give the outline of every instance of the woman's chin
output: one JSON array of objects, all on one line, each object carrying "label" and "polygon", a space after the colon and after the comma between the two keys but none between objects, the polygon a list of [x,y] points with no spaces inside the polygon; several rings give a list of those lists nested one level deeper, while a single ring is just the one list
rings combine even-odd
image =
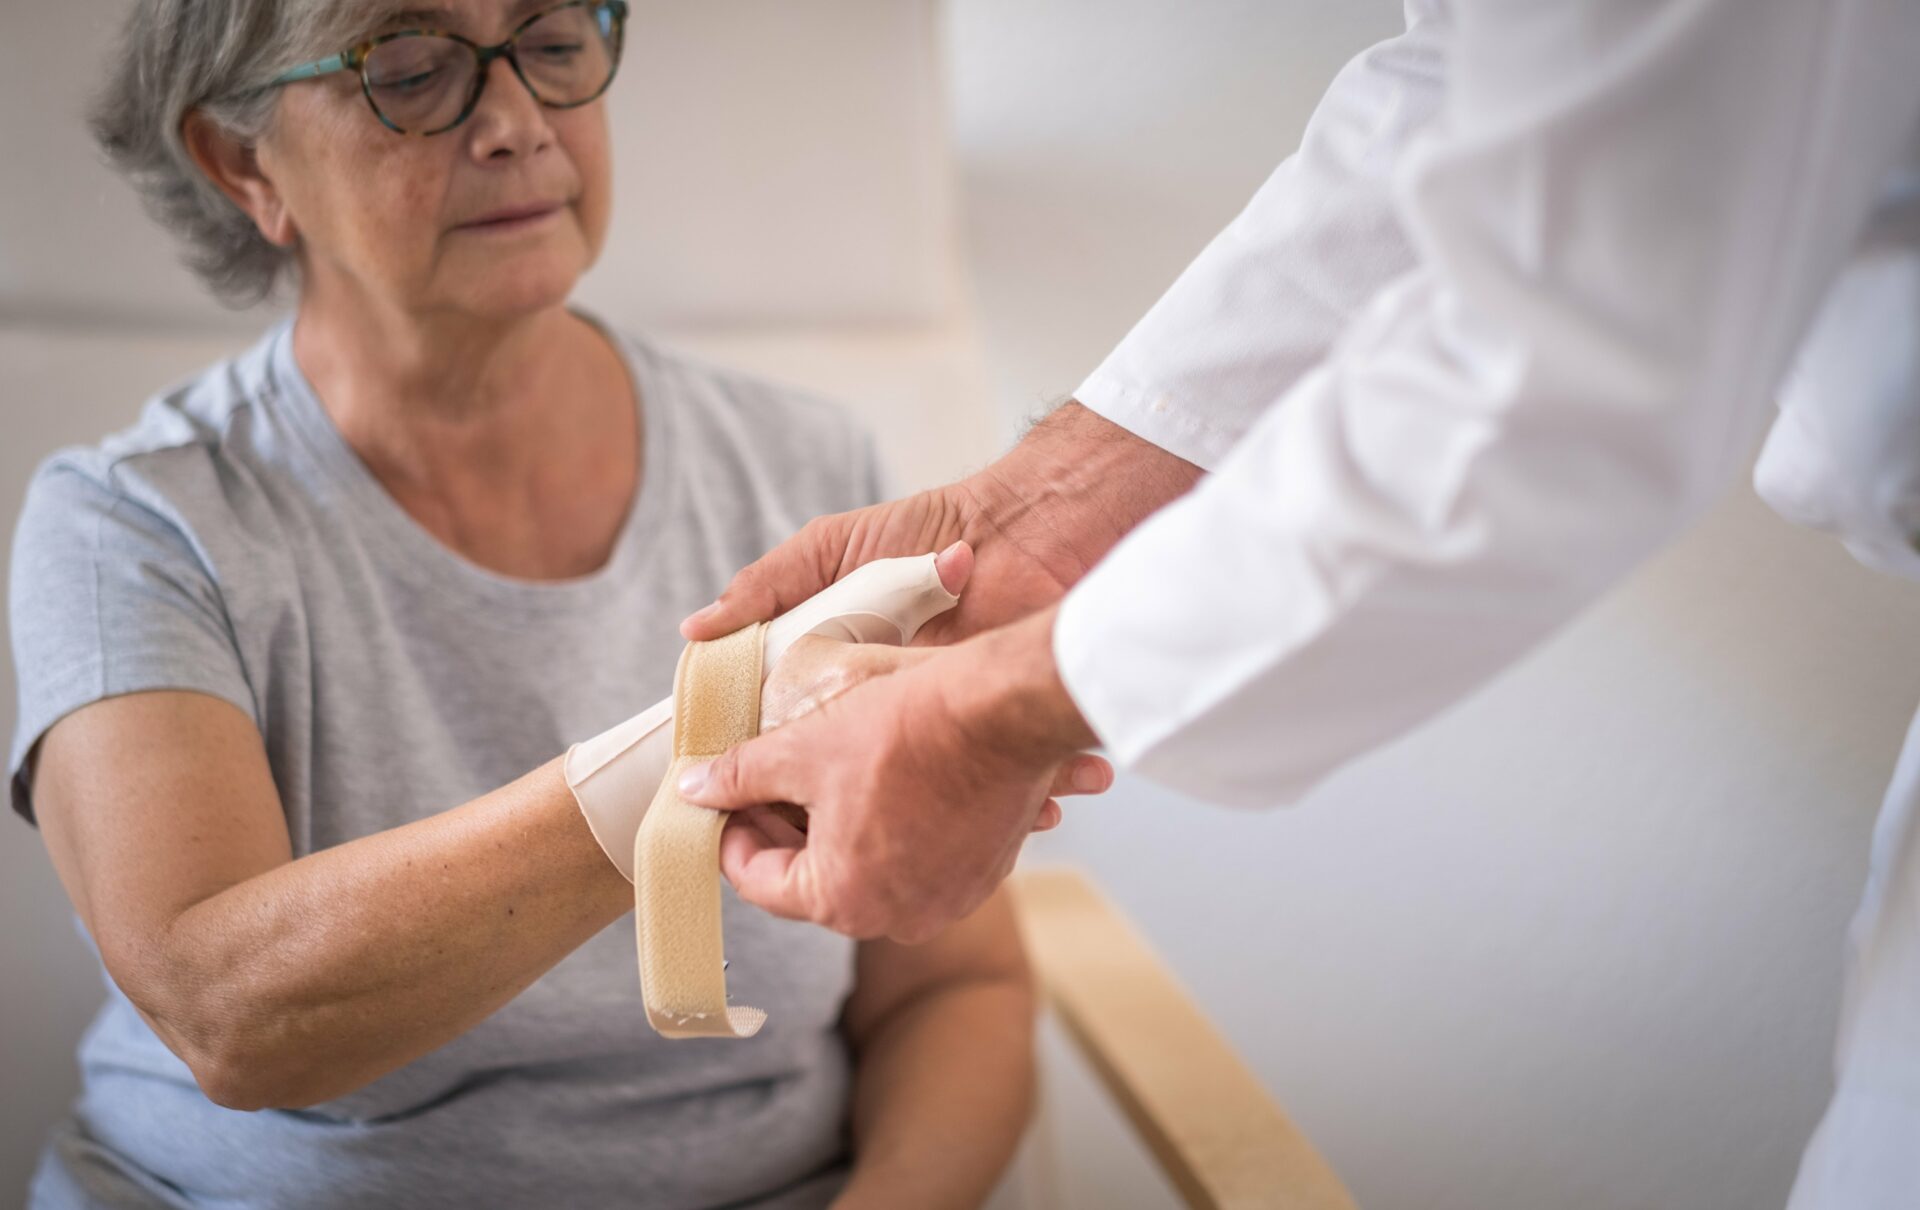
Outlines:
[{"label": "woman's chin", "polygon": [[519,264],[509,261],[494,266],[448,293],[462,300],[462,309],[478,317],[502,320],[539,312],[567,303],[583,271],[577,265],[541,264]]}]

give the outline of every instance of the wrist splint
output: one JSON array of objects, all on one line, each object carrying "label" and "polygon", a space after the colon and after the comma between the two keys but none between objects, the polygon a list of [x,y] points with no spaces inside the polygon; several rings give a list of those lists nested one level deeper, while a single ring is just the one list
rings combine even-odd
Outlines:
[{"label": "wrist splint", "polygon": [[665,1037],[751,1037],[765,1021],[764,1011],[726,1004],[718,852],[727,813],[686,803],[675,789],[681,771],[759,734],[761,688],[781,657],[800,638],[816,634],[852,642],[907,643],[925,622],[951,608],[960,599],[943,587],[931,555],[871,562],[770,623],[756,623],[715,641],[689,643],[677,666],[674,695],[595,738],[570,748],[564,762],[565,777],[596,840],[621,872],[634,882],[642,990],[650,1024]]}]

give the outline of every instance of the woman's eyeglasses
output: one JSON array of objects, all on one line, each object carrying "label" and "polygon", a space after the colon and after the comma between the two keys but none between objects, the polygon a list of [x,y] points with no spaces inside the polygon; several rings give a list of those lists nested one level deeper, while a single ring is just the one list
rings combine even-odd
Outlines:
[{"label": "woman's eyeglasses", "polygon": [[365,97],[380,121],[398,134],[434,135],[455,128],[472,114],[484,90],[493,60],[504,56],[527,89],[543,106],[571,109],[592,102],[609,87],[619,64],[628,5],[625,0],[571,0],[529,16],[503,43],[483,47],[455,34],[436,30],[407,30],[380,35],[335,56],[294,67],[271,81],[269,88],[346,70],[358,71]]}]

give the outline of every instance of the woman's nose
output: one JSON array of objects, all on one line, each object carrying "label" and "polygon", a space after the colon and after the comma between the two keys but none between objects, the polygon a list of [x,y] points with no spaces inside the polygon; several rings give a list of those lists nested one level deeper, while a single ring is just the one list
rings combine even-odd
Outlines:
[{"label": "woman's nose", "polygon": [[501,56],[487,66],[490,76],[468,124],[471,128],[470,145],[476,159],[530,154],[550,142],[552,135],[545,109],[522,80],[506,57]]}]

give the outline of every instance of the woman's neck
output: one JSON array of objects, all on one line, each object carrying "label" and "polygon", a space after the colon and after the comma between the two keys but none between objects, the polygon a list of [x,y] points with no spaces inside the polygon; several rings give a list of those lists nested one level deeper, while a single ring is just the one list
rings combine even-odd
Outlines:
[{"label": "woman's neck", "polygon": [[605,342],[584,322],[559,305],[502,318],[476,316],[449,310],[413,313],[312,289],[301,299],[294,337],[296,355],[336,421],[357,426],[364,418],[376,418],[382,427],[395,423],[484,423],[529,402],[530,396],[583,369],[588,344]]},{"label": "woman's neck", "polygon": [[500,322],[446,313],[394,316],[309,296],[303,300],[293,335],[293,354],[340,432],[398,503],[435,536],[471,560],[503,573],[533,579],[561,578],[588,573],[605,562],[638,484],[640,435],[632,385],[619,356],[598,330],[560,305]]}]

